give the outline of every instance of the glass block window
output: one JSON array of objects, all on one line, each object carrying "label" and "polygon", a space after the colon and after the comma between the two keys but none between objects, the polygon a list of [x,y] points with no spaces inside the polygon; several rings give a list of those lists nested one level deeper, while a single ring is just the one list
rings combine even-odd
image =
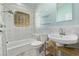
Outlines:
[{"label": "glass block window", "polygon": [[14,17],[14,23],[16,27],[24,27],[29,26],[30,22],[30,15],[26,13],[22,12],[16,11]]}]

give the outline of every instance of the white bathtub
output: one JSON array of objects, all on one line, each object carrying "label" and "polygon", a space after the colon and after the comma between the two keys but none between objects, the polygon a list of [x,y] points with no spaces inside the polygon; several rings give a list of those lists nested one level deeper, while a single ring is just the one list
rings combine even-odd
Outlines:
[{"label": "white bathtub", "polygon": [[7,55],[10,56],[15,56],[27,51],[28,54],[28,52],[33,50],[32,46],[29,45],[29,42],[30,44],[33,40],[34,42],[34,39],[30,39],[26,40],[28,39],[25,39],[21,40],[10,42],[7,44]]}]

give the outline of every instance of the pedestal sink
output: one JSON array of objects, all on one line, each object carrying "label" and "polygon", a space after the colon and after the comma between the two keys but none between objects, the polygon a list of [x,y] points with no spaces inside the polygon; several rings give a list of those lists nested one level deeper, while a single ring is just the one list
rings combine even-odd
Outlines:
[{"label": "pedestal sink", "polygon": [[76,44],[78,41],[78,36],[75,34],[69,34],[65,35],[55,34],[48,34],[48,38],[49,38],[57,43],[62,44]]}]

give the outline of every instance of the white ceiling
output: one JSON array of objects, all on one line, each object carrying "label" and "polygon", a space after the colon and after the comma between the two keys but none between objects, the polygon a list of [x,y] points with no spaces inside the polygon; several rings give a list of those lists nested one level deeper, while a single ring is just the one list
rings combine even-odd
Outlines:
[{"label": "white ceiling", "polygon": [[24,5],[29,7],[33,9],[37,9],[35,8],[40,4],[38,3],[23,3]]}]

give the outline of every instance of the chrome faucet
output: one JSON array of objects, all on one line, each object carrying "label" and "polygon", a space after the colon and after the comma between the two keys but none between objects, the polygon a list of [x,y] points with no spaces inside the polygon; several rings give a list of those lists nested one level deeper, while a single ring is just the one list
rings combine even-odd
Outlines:
[{"label": "chrome faucet", "polygon": [[63,28],[60,28],[59,31],[60,36],[61,35],[65,35],[65,31],[64,33]]}]

